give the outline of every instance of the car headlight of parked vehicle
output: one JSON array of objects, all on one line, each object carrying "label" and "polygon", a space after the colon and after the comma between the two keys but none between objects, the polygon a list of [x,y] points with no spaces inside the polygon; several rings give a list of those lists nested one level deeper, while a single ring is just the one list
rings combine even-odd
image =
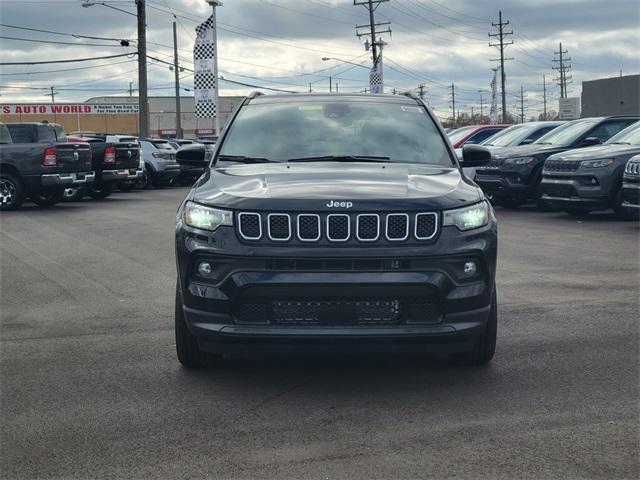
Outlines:
[{"label": "car headlight of parked vehicle", "polygon": [[231,212],[226,210],[222,210],[201,205],[188,201],[183,209],[183,219],[185,224],[191,227],[210,231],[214,231],[221,226],[233,226],[233,217]]},{"label": "car headlight of parked vehicle", "polygon": [[458,209],[444,211],[444,226],[456,226],[459,230],[464,231],[470,230],[486,226],[489,222],[489,208],[487,202],[485,201],[466,207]]},{"label": "car headlight of parked vehicle", "polygon": [[504,160],[505,163],[511,165],[519,165],[532,163],[535,159],[534,157],[515,157],[513,158],[509,158]]},{"label": "car headlight of parked vehicle", "polygon": [[614,163],[614,160],[610,159],[599,159],[601,160],[596,160],[582,161],[581,164],[582,167],[591,168],[597,168],[606,167]]}]

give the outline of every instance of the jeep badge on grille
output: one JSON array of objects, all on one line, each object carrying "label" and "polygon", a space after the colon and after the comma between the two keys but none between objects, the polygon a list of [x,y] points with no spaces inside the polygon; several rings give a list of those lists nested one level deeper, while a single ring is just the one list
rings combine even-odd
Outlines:
[{"label": "jeep badge on grille", "polygon": [[331,200],[327,203],[326,204],[327,207],[334,208],[346,208],[348,209],[353,207],[353,203],[351,202],[346,202],[344,201],[340,202]]}]

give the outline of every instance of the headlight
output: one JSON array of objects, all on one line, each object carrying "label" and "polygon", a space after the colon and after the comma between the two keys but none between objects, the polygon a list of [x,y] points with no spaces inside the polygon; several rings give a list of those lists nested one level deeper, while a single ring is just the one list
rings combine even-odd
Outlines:
[{"label": "headlight", "polygon": [[183,211],[183,219],[185,224],[192,227],[205,230],[214,231],[221,226],[233,226],[233,219],[232,212],[199,205],[189,201],[186,204]]},{"label": "headlight", "polygon": [[581,164],[582,167],[591,168],[595,168],[606,167],[614,163],[614,160],[610,159],[602,159],[600,160],[596,160],[582,161]]},{"label": "headlight", "polygon": [[489,222],[489,208],[487,203],[484,200],[483,202],[463,208],[452,210],[448,210],[444,211],[444,226],[456,226],[459,230],[464,231],[470,230],[486,226]]},{"label": "headlight", "polygon": [[532,163],[535,159],[535,157],[516,157],[514,158],[508,158],[503,161],[507,164],[516,165],[527,164]]}]

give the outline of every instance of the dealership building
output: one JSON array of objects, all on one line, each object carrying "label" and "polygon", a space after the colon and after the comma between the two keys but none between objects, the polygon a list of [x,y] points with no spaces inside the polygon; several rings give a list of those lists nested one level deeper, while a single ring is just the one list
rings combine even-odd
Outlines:
[{"label": "dealership building", "polygon": [[[15,122],[39,122],[45,120],[51,123],[60,123],[66,132],[87,131],[102,133],[138,134],[138,98],[133,96],[111,97],[92,97],[83,103],[0,104],[0,122],[8,123]],[[149,109],[150,115],[149,126],[151,137],[175,138],[177,134],[176,127],[176,107],[175,96],[149,97]],[[214,135],[213,118],[196,118],[194,97],[182,97],[181,102],[181,122],[185,138],[194,138],[200,135]],[[219,128],[224,127],[244,97],[236,96],[223,96],[219,98],[218,112]]]},{"label": "dealership building", "polygon": [[640,115],[640,74],[631,75],[600,79],[582,82],[582,118],[587,117],[617,115]]}]

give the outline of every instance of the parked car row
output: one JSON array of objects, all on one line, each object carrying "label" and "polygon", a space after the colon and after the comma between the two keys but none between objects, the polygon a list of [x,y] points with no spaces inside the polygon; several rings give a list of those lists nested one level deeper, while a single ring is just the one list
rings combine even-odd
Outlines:
[{"label": "parked car row", "polygon": [[[167,139],[139,138],[129,135],[113,135],[88,132],[75,132],[67,136],[60,125],[45,122],[0,124],[0,210],[18,209],[27,198],[41,206],[51,206],[63,200],[76,201],[88,196],[95,199],[107,198],[116,188],[122,191],[129,191],[134,188],[160,187],[174,183],[185,185],[194,181],[204,170],[204,154],[196,167],[193,160],[189,166],[181,167],[177,160],[178,151]],[[178,149],[185,147],[210,151],[216,142],[206,141],[208,147],[190,140],[171,140]]]},{"label": "parked car row", "polygon": [[[636,165],[629,160],[640,153],[640,124],[637,116],[613,116],[581,119],[568,122],[535,122],[517,125],[504,129],[479,144],[491,150],[492,158],[490,164],[474,169],[465,169],[465,174],[476,182],[495,203],[507,208],[516,208],[528,201],[533,201],[541,209],[557,209],[581,216],[595,210],[612,209],[622,218],[638,217],[638,190],[632,180],[628,181],[627,187],[623,187],[623,176],[627,162]],[[632,167],[628,178],[635,178]],[[455,135],[454,131],[449,134],[450,138]]]}]

